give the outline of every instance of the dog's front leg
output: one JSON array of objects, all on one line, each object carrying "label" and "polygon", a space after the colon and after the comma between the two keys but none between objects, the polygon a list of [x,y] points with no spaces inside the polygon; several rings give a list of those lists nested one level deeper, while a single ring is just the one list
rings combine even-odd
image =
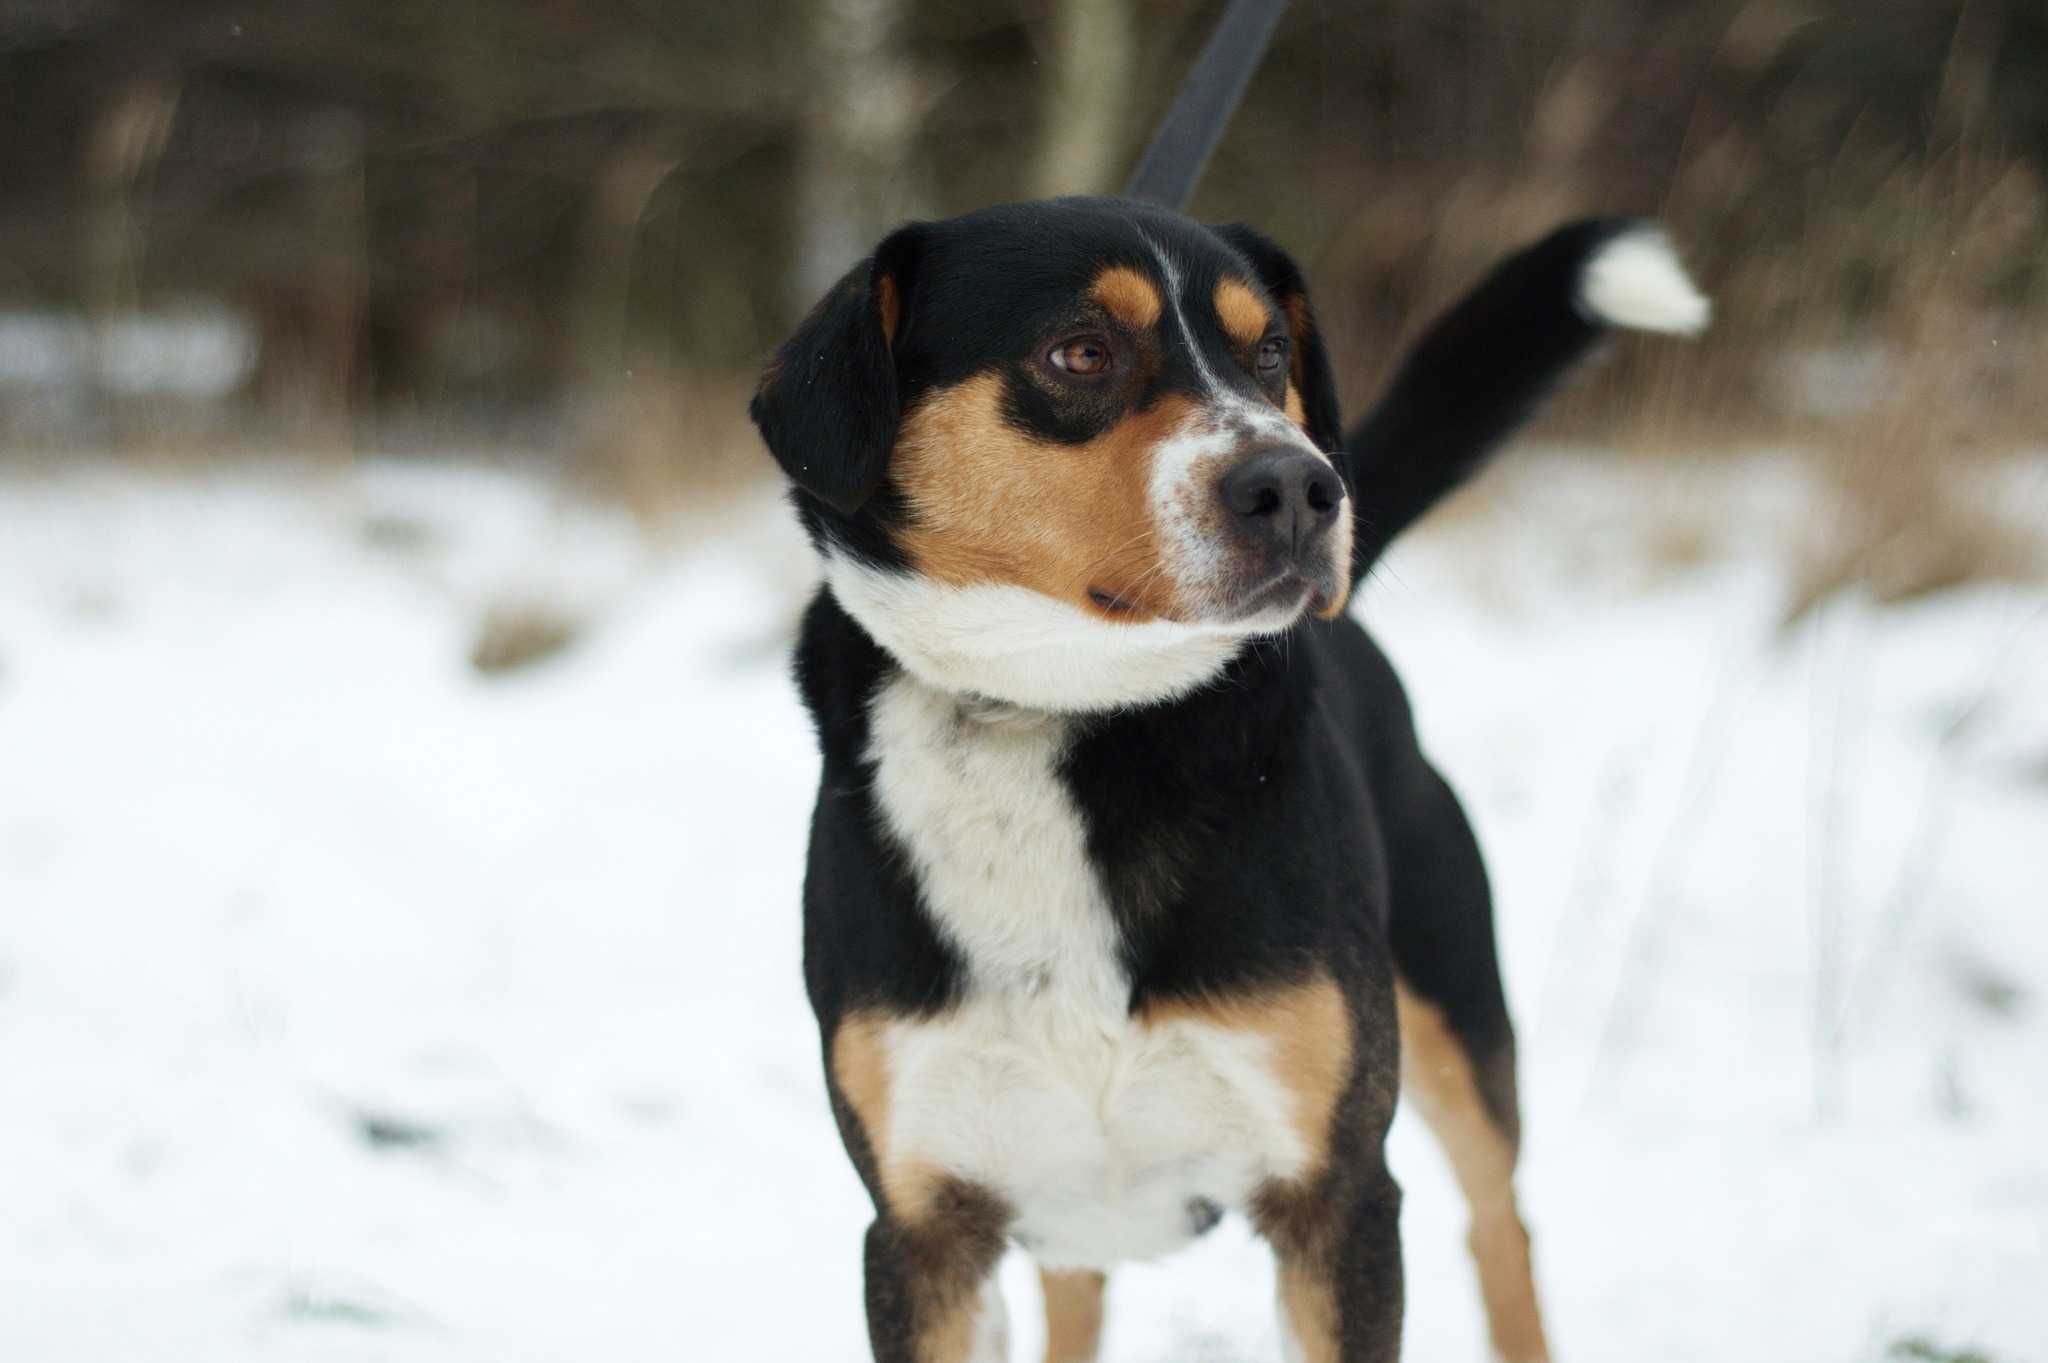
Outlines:
[{"label": "dog's front leg", "polygon": [[1008,1319],[994,1273],[1004,1247],[1000,1204],[963,1184],[938,1189],[911,1221],[886,1213],[873,1222],[866,1236],[865,1273],[869,1333],[876,1363],[1003,1363],[1007,1356]]},{"label": "dog's front leg", "polygon": [[1260,1197],[1255,1219],[1276,1253],[1282,1336],[1287,1363],[1394,1363],[1399,1357],[1403,1306],[1402,1261],[1398,1230],[1400,1191],[1382,1164],[1349,1179],[1327,1177],[1313,1185],[1268,1190]]}]

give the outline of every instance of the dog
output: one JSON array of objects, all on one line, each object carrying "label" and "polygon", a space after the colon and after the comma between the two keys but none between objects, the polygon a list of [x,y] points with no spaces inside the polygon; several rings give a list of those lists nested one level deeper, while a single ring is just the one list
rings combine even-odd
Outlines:
[{"label": "dog", "polygon": [[1128,199],[1071,198],[1003,206],[897,229],[830,291],[769,363],[750,410],[823,567],[800,632],[794,670],[823,754],[804,894],[805,972],[838,1131],[876,1210],[864,1244],[870,1346],[878,1363],[979,1363],[1004,1357],[1008,1329],[995,1266],[1011,1244],[1034,1257],[1044,1282],[1048,1363],[1095,1359],[1112,1266],[1173,1252],[1229,1213],[1245,1214],[1276,1254],[1280,1324],[1290,1360],[1361,1363],[1398,1357],[1403,1297],[1397,1191],[1382,1144],[1402,1091],[1440,1139],[1471,1208],[1471,1246],[1495,1350],[1516,1363],[1549,1357],[1513,1182],[1519,1131],[1514,1052],[1480,851],[1455,795],[1420,750],[1401,681],[1345,603],[1389,542],[1476,467],[1611,327],[1694,332],[1709,310],[1656,225],[1621,219],[1579,221],[1508,259],[1422,335],[1379,402],[1347,431],[1302,270],[1265,236]]}]

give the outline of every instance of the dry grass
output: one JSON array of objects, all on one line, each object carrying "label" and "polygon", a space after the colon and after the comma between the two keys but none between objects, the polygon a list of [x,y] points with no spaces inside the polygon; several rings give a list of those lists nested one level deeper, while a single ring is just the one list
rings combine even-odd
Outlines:
[{"label": "dry grass", "polygon": [[[1846,586],[1861,586],[1882,602],[1900,600],[1975,580],[2023,575],[2040,570],[2041,543],[1980,498],[1973,472],[1999,457],[2048,444],[2048,393],[2034,376],[2048,373],[2048,334],[2041,282],[2027,273],[2048,245],[2048,198],[2032,170],[1984,155],[1958,154],[1893,179],[1891,200],[1872,207],[1892,228],[1884,242],[1824,239],[1814,248],[1833,261],[1884,248],[1892,268],[1881,306],[1851,331],[1838,321],[1809,323],[1805,331],[1819,343],[1855,343],[1874,358],[1873,392],[1830,422],[1794,413],[1785,433],[1812,451],[1839,495],[1840,516],[1810,547],[1799,574],[1798,612]],[[1844,234],[1875,232],[1868,220],[1841,226]]]},{"label": "dry grass", "polygon": [[753,384],[738,376],[719,378],[676,373],[635,365],[634,376],[610,394],[578,461],[596,491],[620,499],[649,531],[690,534],[715,524],[722,512],[779,476],[745,413]]},{"label": "dry grass", "polygon": [[582,633],[582,623],[559,609],[539,602],[506,602],[492,607],[485,615],[471,649],[470,664],[480,675],[495,676],[521,669],[557,655],[569,648]]}]

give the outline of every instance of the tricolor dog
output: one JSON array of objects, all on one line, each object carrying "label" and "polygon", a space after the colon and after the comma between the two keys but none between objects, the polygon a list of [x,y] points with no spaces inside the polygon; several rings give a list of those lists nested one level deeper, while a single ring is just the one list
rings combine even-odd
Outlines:
[{"label": "tricolor dog", "polygon": [[1301,271],[1260,234],[1121,199],[1065,199],[1006,206],[897,230],[829,293],[772,361],[751,409],[824,566],[795,664],[823,753],[805,891],[805,965],[835,1118],[876,1210],[864,1247],[871,1348],[882,1363],[972,1363],[1003,1358],[1008,1324],[993,1272],[1008,1245],[1027,1251],[1043,1271],[1050,1363],[1096,1358],[1107,1275],[1117,1263],[1169,1254],[1228,1214],[1246,1215],[1277,1255],[1280,1317],[1289,1358],[1326,1363],[1395,1359],[1403,1316],[1397,1192],[1381,1146],[1403,1091],[1442,1141],[1471,1207],[1471,1245],[1495,1348],[1516,1363],[1548,1357],[1513,1180],[1518,1136],[1515,1061],[1480,854],[1453,793],[1419,750],[1401,683],[1345,603],[1386,543],[1466,475],[1609,326],[1696,331],[1708,311],[1655,226],[1620,220],[1575,223],[1509,260],[1426,333],[1379,404],[1347,431]]}]

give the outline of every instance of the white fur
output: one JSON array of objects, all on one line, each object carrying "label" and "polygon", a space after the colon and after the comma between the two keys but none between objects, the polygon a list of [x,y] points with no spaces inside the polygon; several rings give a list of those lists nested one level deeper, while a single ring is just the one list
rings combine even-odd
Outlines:
[{"label": "white fur", "polygon": [[1579,293],[1582,307],[1597,318],[1615,326],[1686,335],[1698,334],[1708,323],[1712,306],[1689,279],[1663,229],[1645,224],[1618,235],[1598,249],[1583,268]]},{"label": "white fur", "polygon": [[1023,587],[1003,585],[952,586],[918,574],[886,571],[828,552],[823,569],[835,599],[906,669],[934,687],[1046,710],[1080,712],[1144,704],[1184,694],[1215,677],[1251,635],[1278,632],[1293,624],[1294,614],[1278,613],[1228,624],[1183,624],[1161,621],[1120,623]]},{"label": "white fur", "polygon": [[881,687],[870,704],[870,755],[875,763],[874,792],[891,830],[908,849],[927,910],[945,936],[970,961],[977,985],[1001,992],[1036,992],[1056,977],[1066,995],[1087,1000],[1091,1013],[1122,1008],[1127,987],[1116,964],[1114,925],[1085,849],[1081,819],[1055,769],[1068,739],[1068,721],[1044,712],[970,703],[900,676]]},{"label": "white fur", "polygon": [[910,854],[928,913],[968,964],[965,1000],[936,1020],[892,1022],[885,1033],[891,1094],[885,1147],[894,1159],[926,1161],[1001,1195],[1017,1214],[1012,1233],[1043,1263],[1056,1268],[1100,1267],[1168,1252],[1193,1237],[1196,1200],[1239,1208],[1261,1181],[1298,1174],[1306,1164],[1287,1091],[1273,1072],[1265,1039],[1185,1020],[1144,1028],[1131,1019],[1113,917],[1086,851],[1084,826],[1056,770],[1068,739],[1068,720],[945,696],[907,675],[884,685],[871,706],[875,790],[884,820]]},{"label": "white fur", "polygon": [[1173,433],[1154,450],[1149,489],[1149,509],[1160,538],[1162,556],[1176,565],[1177,589],[1191,610],[1200,611],[1217,597],[1230,569],[1231,550],[1217,535],[1214,485],[1240,441],[1226,429],[1205,424]]},{"label": "white fur", "polygon": [[1166,285],[1165,293],[1184,348],[1197,373],[1212,426],[1232,425],[1271,444],[1292,444],[1306,452],[1324,455],[1284,413],[1267,401],[1250,398],[1242,392],[1222,383],[1209,365],[1207,357],[1187,319],[1182,296],[1182,275],[1172,256],[1148,237],[1148,242]]}]

